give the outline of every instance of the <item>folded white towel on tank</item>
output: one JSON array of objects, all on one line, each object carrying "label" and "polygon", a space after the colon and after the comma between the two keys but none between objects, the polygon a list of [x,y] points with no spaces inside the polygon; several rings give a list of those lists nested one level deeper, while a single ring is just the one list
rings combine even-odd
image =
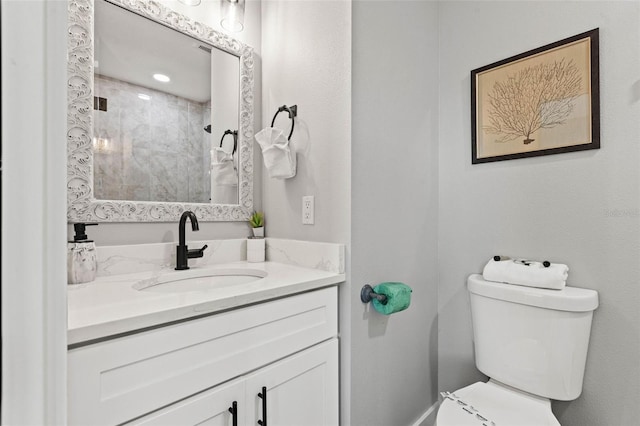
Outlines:
[{"label": "folded white towel on tank", "polygon": [[521,259],[496,260],[492,258],[485,266],[483,272],[484,280],[533,287],[560,290],[565,287],[569,269],[567,265],[562,264],[552,263],[545,267],[543,262],[533,261]]}]

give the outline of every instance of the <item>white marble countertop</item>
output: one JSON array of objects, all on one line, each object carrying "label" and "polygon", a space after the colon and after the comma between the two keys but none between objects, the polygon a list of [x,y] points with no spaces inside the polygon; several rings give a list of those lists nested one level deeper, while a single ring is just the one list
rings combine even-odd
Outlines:
[{"label": "white marble countertop", "polygon": [[181,273],[168,268],[160,270],[99,277],[91,283],[68,286],[68,344],[73,345],[193,317],[217,312],[340,283],[346,279],[344,274],[270,261],[258,263],[249,263],[245,261],[238,261],[229,263],[191,267],[189,271],[243,268],[258,270],[266,272],[266,276],[250,283],[224,287],[206,291],[195,291],[180,293],[163,293],[136,290],[133,286],[141,280],[148,280],[165,273]]}]

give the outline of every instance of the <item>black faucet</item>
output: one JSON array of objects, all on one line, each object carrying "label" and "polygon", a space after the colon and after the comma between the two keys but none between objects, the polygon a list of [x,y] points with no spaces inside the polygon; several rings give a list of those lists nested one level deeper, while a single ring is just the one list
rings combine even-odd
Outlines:
[{"label": "black faucet", "polygon": [[191,211],[185,211],[181,216],[179,224],[179,245],[177,246],[176,257],[176,266],[175,270],[184,270],[189,269],[188,262],[188,258],[198,258],[203,257],[203,252],[209,246],[205,245],[200,249],[189,250],[185,242],[185,231],[187,218],[189,218],[192,226],[192,231],[198,231],[199,227],[196,215]]}]

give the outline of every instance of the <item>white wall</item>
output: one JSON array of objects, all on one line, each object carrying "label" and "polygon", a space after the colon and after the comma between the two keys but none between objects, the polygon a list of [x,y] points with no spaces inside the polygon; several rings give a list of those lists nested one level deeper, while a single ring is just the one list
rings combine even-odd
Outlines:
[{"label": "white wall", "polygon": [[[111,245],[134,244],[177,241],[178,235],[178,228],[177,223],[102,223],[98,226],[87,229],[90,237],[95,240],[97,245]],[[255,57],[254,126],[255,131],[260,130],[262,121],[261,108],[262,83],[261,78],[261,0],[246,0],[245,17],[245,27],[242,32],[232,34],[233,37],[254,48]],[[203,23],[219,31],[223,31],[220,25],[219,0],[203,0],[199,6],[193,7],[187,6],[175,0],[160,0],[162,4],[193,19]],[[250,228],[246,222],[200,222],[200,231],[193,235],[193,239],[203,240],[210,239],[241,238],[250,235]],[[261,183],[262,185],[260,157],[256,154],[254,158],[254,208],[261,209],[262,203]],[[69,237],[73,236],[73,227],[68,225],[68,233]],[[190,230],[186,239],[191,239]]]},{"label": "white wall", "polygon": [[[349,241],[350,169],[350,99],[351,19],[350,0],[296,1],[265,0],[262,5],[263,96],[263,126],[269,126],[278,108],[283,105],[298,105],[298,115],[292,140],[303,151],[298,154],[297,176],[286,180],[271,179],[263,174],[263,205],[266,216],[266,234],[273,237],[345,243]],[[315,225],[301,225],[302,195],[315,195]],[[275,126],[288,131],[290,124],[287,112],[279,114]]]},{"label": "white wall", "polygon": [[2,130],[2,232],[2,298],[2,389],[1,424],[6,425],[62,425],[66,423],[66,225],[66,67],[67,11],[65,2],[25,1],[2,2]]},{"label": "white wall", "polygon": [[[439,246],[439,388],[450,391],[482,377],[473,366],[472,333],[465,281],[468,274],[481,271],[483,265],[493,254],[507,254],[569,263],[569,285],[594,289],[599,292],[601,304],[594,317],[583,395],[572,403],[554,403],[554,411],[563,425],[629,425],[638,423],[640,394],[640,204],[640,120],[640,3],[612,1],[570,2],[443,2],[440,6]],[[600,26],[601,116],[601,150],[590,151],[477,165],[470,165],[470,70],[548,43],[589,30]]]},{"label": "white wall", "polygon": [[[359,426],[412,425],[437,399],[437,273],[438,105],[438,7],[436,2],[396,1],[354,1],[353,6],[352,183],[351,248],[351,417],[344,424]],[[360,288],[367,283],[374,285],[385,281],[401,281],[413,287],[412,302],[408,310],[389,316],[380,315],[362,303],[359,298]]]}]

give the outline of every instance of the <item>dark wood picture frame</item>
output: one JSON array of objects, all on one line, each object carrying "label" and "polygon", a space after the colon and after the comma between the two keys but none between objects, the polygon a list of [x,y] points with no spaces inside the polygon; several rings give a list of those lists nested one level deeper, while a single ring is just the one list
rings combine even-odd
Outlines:
[{"label": "dark wood picture frame", "polygon": [[599,60],[599,28],[591,30],[491,64],[471,71],[471,106],[472,164],[482,163],[594,149],[600,149]]}]

